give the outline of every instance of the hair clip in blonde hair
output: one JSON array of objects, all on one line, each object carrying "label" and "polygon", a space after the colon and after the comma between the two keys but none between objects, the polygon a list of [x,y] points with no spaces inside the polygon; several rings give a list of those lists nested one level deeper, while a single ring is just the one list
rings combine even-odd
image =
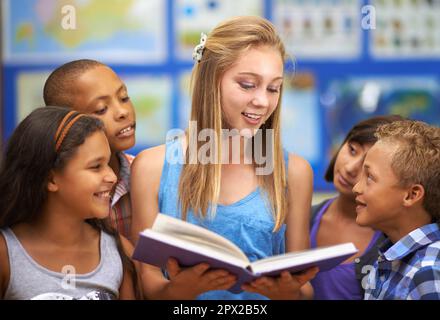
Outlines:
[{"label": "hair clip in blonde hair", "polygon": [[194,49],[192,57],[194,61],[200,62],[202,58],[204,47],[205,49],[205,44],[207,39],[207,35],[206,34],[202,32],[200,42]]}]

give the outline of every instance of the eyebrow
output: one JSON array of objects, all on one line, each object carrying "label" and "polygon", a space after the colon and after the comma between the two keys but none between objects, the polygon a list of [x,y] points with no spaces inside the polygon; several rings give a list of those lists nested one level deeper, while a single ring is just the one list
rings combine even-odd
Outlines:
[{"label": "eyebrow", "polygon": [[[98,97],[97,97],[92,100],[92,102],[96,101],[97,100],[101,100],[105,99],[110,95],[103,95]],[[116,94],[123,90],[127,90],[126,86],[127,85],[123,84],[116,90]]]},{"label": "eyebrow", "polygon": [[368,164],[364,164],[363,166],[365,171],[369,171],[367,172],[372,175],[377,177],[378,175],[378,173],[377,175],[374,169],[372,170],[370,166]]},{"label": "eyebrow", "polygon": [[102,157],[95,158],[91,160],[87,161],[87,165],[90,165],[97,162],[101,162],[106,160],[106,157],[104,156],[100,156]]},{"label": "eyebrow", "polygon": [[[262,78],[262,76],[258,74],[251,72],[241,72],[237,74],[242,75],[248,75],[253,76],[258,78]],[[271,80],[273,81],[282,79],[281,80],[284,78],[281,76],[277,77],[276,77]]]}]

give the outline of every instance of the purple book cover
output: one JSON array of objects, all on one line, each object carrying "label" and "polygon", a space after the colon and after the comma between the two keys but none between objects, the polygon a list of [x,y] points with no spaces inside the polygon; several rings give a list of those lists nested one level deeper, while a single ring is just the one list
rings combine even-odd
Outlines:
[{"label": "purple book cover", "polygon": [[241,285],[251,281],[261,276],[278,276],[282,271],[286,270],[292,273],[299,272],[313,266],[318,266],[321,271],[326,271],[336,266],[341,263],[355,253],[354,252],[333,258],[328,258],[324,260],[298,265],[280,270],[276,270],[260,274],[254,274],[249,268],[236,266],[218,259],[182,248],[154,239],[145,236],[141,234],[133,254],[133,259],[165,269],[167,260],[171,257],[176,258],[181,266],[189,267],[203,262],[207,263],[214,269],[225,269],[237,276],[237,281],[235,285],[228,290],[234,293],[242,292]]}]

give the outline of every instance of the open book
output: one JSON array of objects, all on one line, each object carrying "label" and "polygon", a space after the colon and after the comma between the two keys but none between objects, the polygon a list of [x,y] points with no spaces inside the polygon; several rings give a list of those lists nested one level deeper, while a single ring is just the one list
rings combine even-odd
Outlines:
[{"label": "open book", "polygon": [[261,276],[276,276],[285,270],[293,273],[302,271],[317,265],[321,271],[329,270],[357,252],[356,247],[351,243],[337,245],[278,255],[262,259],[251,263],[239,247],[227,239],[211,231],[196,225],[159,213],[151,229],[147,229],[141,232],[132,257],[139,261],[164,268],[169,257],[176,258],[181,266],[192,266],[204,262],[208,263],[214,269],[225,269],[237,276],[237,283],[229,290],[234,293],[242,291],[241,284],[250,282]]}]

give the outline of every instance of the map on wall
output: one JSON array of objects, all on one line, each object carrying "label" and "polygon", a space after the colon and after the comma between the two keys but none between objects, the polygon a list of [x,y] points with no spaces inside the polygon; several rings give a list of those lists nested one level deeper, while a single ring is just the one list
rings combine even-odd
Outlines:
[{"label": "map on wall", "polygon": [[328,135],[331,139],[331,146],[334,151],[354,124],[362,120],[378,115],[397,114],[407,118],[423,121],[433,125],[440,126],[440,82],[434,77],[412,77],[406,76],[391,77],[357,77],[334,80],[330,82],[321,98],[325,112],[328,129]]},{"label": "map on wall", "polygon": [[159,0],[59,0],[2,0],[3,21],[4,57],[7,63],[57,63],[86,57],[99,60],[108,63],[115,63],[132,64],[150,62],[162,62],[166,57],[166,26],[165,1]]},{"label": "map on wall", "polygon": [[242,15],[263,16],[263,2],[259,0],[176,0],[174,5],[175,21],[175,36],[177,57],[182,60],[191,60],[193,48],[199,43],[201,31],[207,34],[220,22],[230,17]]},{"label": "map on wall", "polygon": [[128,89],[128,93],[136,111],[136,151],[148,147],[165,143],[167,131],[172,127],[171,122],[171,112],[172,82],[170,77],[163,76],[133,75],[126,75],[122,74],[121,77],[125,83]]},{"label": "map on wall", "polygon": [[16,115],[15,113],[16,124],[23,120],[28,114],[38,107],[44,106],[43,94],[43,90],[44,84],[46,80],[50,73],[50,71],[27,71],[21,72],[17,75],[16,85],[17,91],[16,89],[17,94],[16,98],[17,104]]},{"label": "map on wall", "polygon": [[[142,74],[130,75],[132,74],[121,74],[121,78],[125,83],[136,113],[136,142],[135,151],[148,147],[164,143],[167,132],[171,127],[171,102],[172,82],[168,76],[150,76]],[[44,84],[50,72],[48,71],[27,71],[19,73],[16,80],[17,94],[16,98],[18,107],[15,115],[16,121],[15,125],[25,118],[30,112],[36,108],[44,105],[42,94]]]}]

